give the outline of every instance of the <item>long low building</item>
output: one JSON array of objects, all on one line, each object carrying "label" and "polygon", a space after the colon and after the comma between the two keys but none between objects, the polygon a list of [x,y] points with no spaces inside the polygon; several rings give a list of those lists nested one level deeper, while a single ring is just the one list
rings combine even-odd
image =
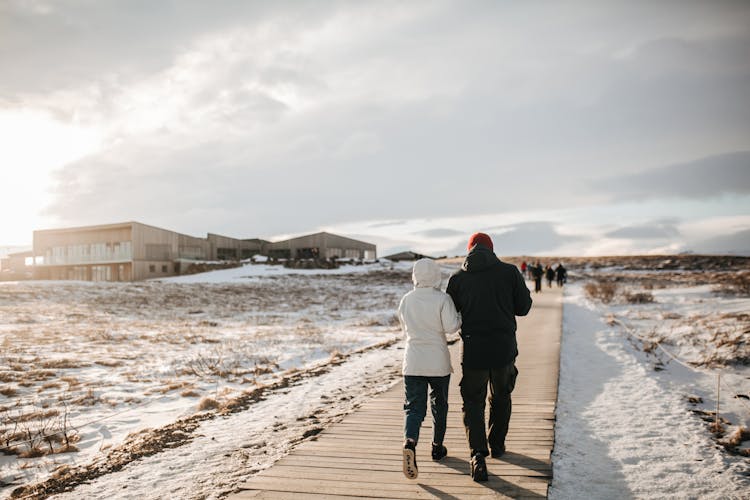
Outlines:
[{"label": "long low building", "polygon": [[376,245],[327,233],[319,233],[278,242],[271,242],[260,239],[240,239],[209,233],[206,238],[191,236],[136,222],[33,231],[33,275],[35,279],[103,281],[134,281],[182,274],[191,262],[247,259],[257,254],[277,258],[336,258],[375,259]]},{"label": "long low building", "polygon": [[277,242],[269,243],[268,248],[268,255],[273,258],[298,259],[347,259],[372,260],[376,258],[376,246],[373,244],[325,232],[321,232],[313,234],[297,237]]}]

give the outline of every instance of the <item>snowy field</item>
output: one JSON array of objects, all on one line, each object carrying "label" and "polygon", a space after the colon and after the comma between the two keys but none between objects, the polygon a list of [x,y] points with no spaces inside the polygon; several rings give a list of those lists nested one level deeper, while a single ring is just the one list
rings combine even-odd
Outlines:
[{"label": "snowy field", "polygon": [[[583,282],[565,288],[560,378],[555,445],[553,456],[554,476],[549,497],[556,499],[601,498],[749,498],[750,486],[750,458],[729,453],[721,443],[750,424],[750,298],[716,293],[713,285],[672,287],[663,282],[655,287],[641,280],[620,282],[619,289],[608,304],[587,295]],[[720,414],[724,429],[724,436],[714,436],[708,425],[715,418],[717,373],[721,371]],[[606,272],[601,273],[604,282],[608,279]],[[750,446],[747,440],[740,447]]]},{"label": "snowy field", "polygon": [[[33,497],[121,499],[130,498],[221,498],[258,470],[262,470],[399,379],[402,352],[395,312],[400,297],[411,288],[409,263],[392,266],[348,266],[333,270],[293,270],[262,264],[139,283],[27,282],[0,284],[0,412],[4,455],[0,454],[0,496],[8,497],[21,486],[42,485],[24,492]],[[617,283],[611,291],[590,289],[591,274],[572,272],[573,280],[565,289],[560,381],[551,498],[746,498],[750,487],[750,459],[727,451],[723,444],[750,422],[750,299],[745,295],[718,293],[716,284],[728,281],[721,273],[707,275],[689,271],[650,272],[613,267],[594,270],[600,281]],[[721,436],[715,436],[709,427],[716,407],[716,372],[722,373],[720,405]]]},{"label": "snowy field", "polygon": [[[3,453],[0,457],[1,495],[8,496],[16,488],[52,477],[64,482],[88,482],[71,493],[71,498],[89,497],[158,498],[167,487],[170,496],[196,498],[227,493],[241,478],[274,462],[297,440],[310,435],[375,393],[386,389],[399,374],[398,327],[395,311],[401,296],[411,288],[410,266],[346,266],[332,271],[292,270],[263,264],[141,283],[25,282],[0,284],[0,330],[3,340],[0,361],[0,382]],[[139,462],[116,473],[139,456]]]}]

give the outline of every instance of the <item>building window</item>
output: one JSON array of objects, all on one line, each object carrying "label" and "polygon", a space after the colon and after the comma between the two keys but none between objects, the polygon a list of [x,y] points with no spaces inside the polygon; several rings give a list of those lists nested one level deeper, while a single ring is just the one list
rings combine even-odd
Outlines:
[{"label": "building window", "polygon": [[153,265],[149,265],[149,272],[151,273],[155,273],[156,271],[156,266],[152,264]]},{"label": "building window", "polygon": [[167,273],[168,271],[168,266],[166,265],[162,265],[162,269],[161,267],[162,273]]}]

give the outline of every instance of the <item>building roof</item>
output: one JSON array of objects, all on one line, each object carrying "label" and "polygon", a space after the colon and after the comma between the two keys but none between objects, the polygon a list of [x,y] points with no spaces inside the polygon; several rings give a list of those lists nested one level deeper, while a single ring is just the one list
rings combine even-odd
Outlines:
[{"label": "building roof", "polygon": [[385,259],[392,260],[418,260],[424,258],[434,259],[435,258],[415,252],[410,250],[408,251],[404,251],[382,257]]},{"label": "building roof", "polygon": [[349,241],[354,243],[368,245],[373,247],[377,246],[372,243],[360,240],[323,231],[319,232],[299,236],[280,241],[272,242],[276,244],[283,243],[291,243],[300,240],[312,237],[319,236],[330,236],[341,239]]}]

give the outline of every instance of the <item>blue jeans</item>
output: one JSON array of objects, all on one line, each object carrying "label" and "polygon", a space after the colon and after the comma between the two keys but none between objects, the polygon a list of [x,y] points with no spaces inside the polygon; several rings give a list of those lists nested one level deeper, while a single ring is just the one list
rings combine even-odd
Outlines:
[{"label": "blue jeans", "polygon": [[420,428],[426,414],[428,385],[430,388],[430,401],[433,420],[433,443],[442,444],[445,435],[448,407],[448,396],[450,375],[441,377],[411,376],[404,376],[405,398],[404,408],[405,412],[405,438],[418,441]]}]

